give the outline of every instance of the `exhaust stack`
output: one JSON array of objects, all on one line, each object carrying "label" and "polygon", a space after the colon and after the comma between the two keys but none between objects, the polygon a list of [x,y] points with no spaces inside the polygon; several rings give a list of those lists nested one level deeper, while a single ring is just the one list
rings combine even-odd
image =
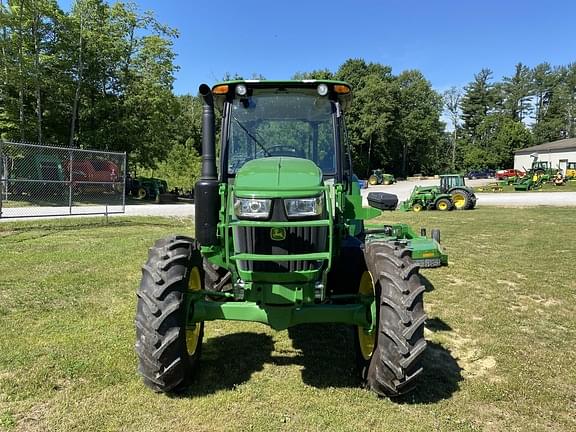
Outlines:
[{"label": "exhaust stack", "polygon": [[199,93],[203,100],[202,125],[202,164],[201,177],[195,186],[195,235],[198,242],[203,246],[213,246],[219,244],[217,233],[218,218],[218,214],[220,206],[219,185],[216,167],[215,135],[214,104],[212,93],[210,87],[203,83],[199,88]]},{"label": "exhaust stack", "polygon": [[204,180],[213,180],[217,179],[216,162],[215,139],[214,103],[212,93],[210,87],[205,84],[201,84],[199,88],[199,93],[203,100],[202,125],[202,165],[201,178]]}]

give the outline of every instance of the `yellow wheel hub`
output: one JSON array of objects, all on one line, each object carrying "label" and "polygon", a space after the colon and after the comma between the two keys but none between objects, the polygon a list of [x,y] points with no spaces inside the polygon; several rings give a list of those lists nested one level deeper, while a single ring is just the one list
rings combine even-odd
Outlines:
[{"label": "yellow wheel hub", "polygon": [[463,194],[459,193],[454,193],[456,194],[453,194],[452,198],[454,205],[455,208],[460,209],[464,208],[464,207],[466,203],[466,198]]},{"label": "yellow wheel hub", "polygon": [[448,207],[447,203],[442,201],[438,205],[438,209],[443,211],[444,209],[445,211]]},{"label": "yellow wheel hub", "polygon": [[412,208],[413,211],[416,212],[420,212],[422,209],[422,205],[418,204],[414,204]]},{"label": "yellow wheel hub", "polygon": [[[364,360],[370,360],[374,350],[376,339],[376,330],[371,334],[367,333],[365,328],[357,326],[357,329],[360,351]],[[366,270],[361,277],[358,293],[364,295],[375,295],[374,284],[371,274]]]},{"label": "yellow wheel hub", "polygon": [[[195,354],[198,347],[201,329],[201,323],[195,323],[193,327],[186,329],[186,345],[188,353],[191,356]],[[201,278],[199,269],[196,266],[191,269],[188,287],[189,291],[197,291],[201,290]]]},{"label": "yellow wheel hub", "polygon": [[377,177],[373,175],[371,176],[370,176],[368,181],[370,185],[376,185],[378,182]]},{"label": "yellow wheel hub", "polygon": [[139,188],[137,194],[138,198],[141,199],[145,198],[146,196],[146,190],[143,188]]}]

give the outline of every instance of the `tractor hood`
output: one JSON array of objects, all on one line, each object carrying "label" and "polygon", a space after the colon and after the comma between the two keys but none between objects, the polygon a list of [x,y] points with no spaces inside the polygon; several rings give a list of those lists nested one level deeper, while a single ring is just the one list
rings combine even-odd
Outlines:
[{"label": "tractor hood", "polygon": [[322,173],[319,167],[312,161],[305,159],[281,156],[257,159],[248,162],[236,173],[235,188],[237,196],[252,197],[273,197],[300,196],[317,193],[322,183]]}]

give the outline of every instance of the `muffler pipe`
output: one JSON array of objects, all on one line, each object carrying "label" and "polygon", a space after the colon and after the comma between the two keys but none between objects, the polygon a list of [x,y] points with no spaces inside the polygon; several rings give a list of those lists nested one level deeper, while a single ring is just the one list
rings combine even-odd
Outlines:
[{"label": "muffler pipe", "polygon": [[203,246],[213,246],[219,244],[217,229],[220,205],[219,185],[216,167],[215,134],[214,105],[213,97],[210,87],[203,83],[199,88],[199,93],[203,100],[202,123],[202,163],[201,178],[195,185],[195,236],[198,242]]},{"label": "muffler pipe", "polygon": [[201,178],[204,180],[213,180],[217,179],[215,142],[215,120],[213,95],[209,86],[205,84],[201,84],[199,88],[199,93],[203,100],[202,123],[202,165]]}]

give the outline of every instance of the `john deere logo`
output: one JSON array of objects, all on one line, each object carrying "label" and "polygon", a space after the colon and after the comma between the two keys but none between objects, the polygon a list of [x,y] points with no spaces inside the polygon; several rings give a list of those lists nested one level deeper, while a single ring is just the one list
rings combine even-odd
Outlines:
[{"label": "john deere logo", "polygon": [[272,240],[277,241],[281,241],[285,239],[286,237],[286,230],[283,228],[271,228],[270,232],[270,236]]}]

